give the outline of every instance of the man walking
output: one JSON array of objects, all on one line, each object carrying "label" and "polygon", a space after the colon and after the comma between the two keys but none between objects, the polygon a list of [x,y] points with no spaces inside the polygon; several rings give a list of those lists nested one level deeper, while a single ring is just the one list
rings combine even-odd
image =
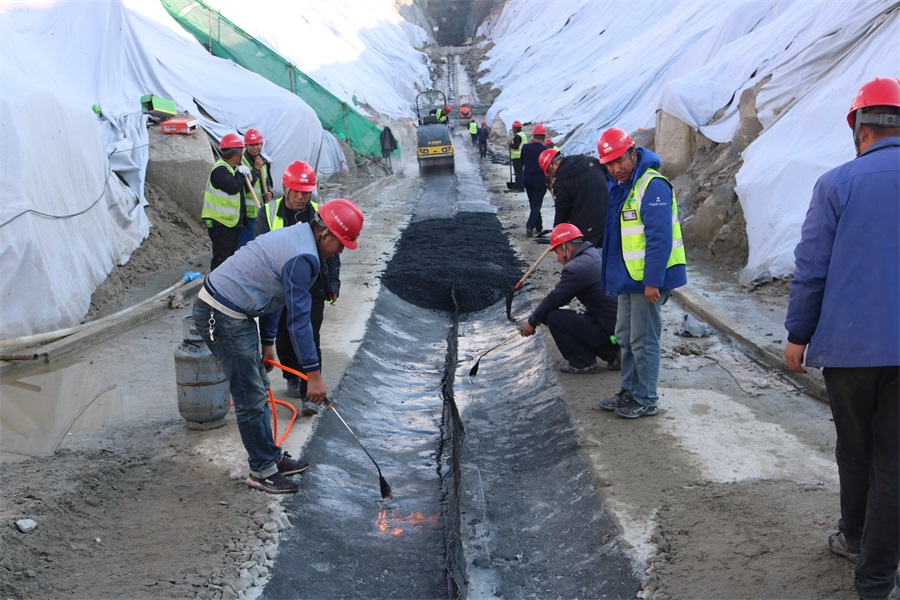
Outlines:
[{"label": "man walking", "polygon": [[598,141],[600,161],[617,181],[611,192],[603,248],[603,287],[608,294],[618,295],[617,324],[615,334],[621,349],[621,390],[612,397],[598,402],[599,407],[629,419],[657,415],[657,390],[661,357],[662,307],[669,298],[671,290],[686,284],[686,261],[676,203],[671,184],[657,170],[661,165],[660,158],[647,148],[635,148],[634,142],[626,132],[616,127],[603,132]]},{"label": "man walking", "polygon": [[609,196],[607,180],[602,168],[596,158],[584,155],[564,156],[556,149],[551,148],[543,151],[539,159],[539,163],[548,181],[552,183],[552,192],[555,204],[554,226],[563,223],[571,223],[576,226],[583,232],[585,239],[597,248],[602,248],[606,224]]},{"label": "man walking", "polygon": [[835,453],[839,471],[841,516],[837,532],[827,539],[830,550],[857,563],[854,585],[862,600],[900,597],[897,569],[900,562],[900,330],[900,134],[900,78],[876,78],[862,86],[853,99],[848,117],[858,157],[822,175],[817,181],[795,253],[795,268],[786,320],[788,341],[784,354],[788,369],[803,374],[804,352],[808,367],[822,367],[837,436]]},{"label": "man walking", "polygon": [[468,125],[468,132],[470,133],[472,145],[474,146],[477,144],[479,127],[473,118]]},{"label": "man walking", "polygon": [[485,158],[487,154],[487,144],[490,131],[485,121],[482,121],[478,131],[477,137],[479,149],[479,154],[481,159]]},{"label": "man walking", "polygon": [[541,124],[536,124],[533,129],[533,140],[521,148],[522,180],[529,204],[529,215],[526,222],[526,236],[531,237],[543,233],[543,222],[541,213],[543,201],[547,190],[547,181],[539,164],[539,157],[545,149],[544,142],[546,134],[546,128]]}]

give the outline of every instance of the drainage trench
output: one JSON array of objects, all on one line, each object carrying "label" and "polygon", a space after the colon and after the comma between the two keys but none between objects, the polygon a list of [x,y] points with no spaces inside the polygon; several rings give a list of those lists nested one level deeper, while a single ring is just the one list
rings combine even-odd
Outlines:
[{"label": "drainage trench", "polygon": [[[505,316],[504,298],[523,271],[483,190],[478,201],[468,188],[462,195],[454,175],[426,178],[417,209],[381,279],[383,284],[366,327],[366,335],[333,396],[343,416],[378,463],[395,496],[381,501],[376,469],[334,416],[323,414],[302,455],[316,466],[303,477],[300,493],[285,500],[295,526],[284,536],[264,597],[390,598],[573,597],[630,597],[639,587],[583,462],[540,336],[518,338],[484,358],[476,378],[467,375],[475,357],[515,331]],[[516,298],[515,315],[528,311],[524,298]]]}]

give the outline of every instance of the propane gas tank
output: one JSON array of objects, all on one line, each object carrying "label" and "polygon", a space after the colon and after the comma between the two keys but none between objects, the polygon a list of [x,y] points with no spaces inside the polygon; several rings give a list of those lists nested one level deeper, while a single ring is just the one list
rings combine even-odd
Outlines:
[{"label": "propane gas tank", "polygon": [[197,333],[192,317],[188,316],[183,320],[183,341],[176,349],[174,355],[179,413],[186,420],[188,429],[206,430],[220,427],[225,424],[225,418],[230,409],[230,401],[228,381],[218,362],[209,350],[201,336]]}]

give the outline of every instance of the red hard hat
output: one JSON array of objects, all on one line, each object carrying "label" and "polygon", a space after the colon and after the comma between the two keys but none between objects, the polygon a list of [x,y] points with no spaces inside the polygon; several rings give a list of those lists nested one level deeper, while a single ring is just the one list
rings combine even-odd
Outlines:
[{"label": "red hard hat", "polygon": [[546,176],[548,173],[549,167],[555,157],[559,154],[559,150],[552,148],[545,150],[539,155],[538,164]]},{"label": "red hard hat", "polygon": [[443,108],[443,112],[449,114],[453,110],[451,106],[447,105],[446,104]]},{"label": "red hard hat", "polygon": [[853,129],[855,118],[856,110],[877,106],[887,106],[900,107],[900,78],[883,78],[877,77],[860,87],[853,99],[847,118],[848,123]]},{"label": "red hard hat", "polygon": [[264,139],[260,131],[254,128],[251,128],[246,131],[244,138],[245,145],[252,145],[261,144],[264,140]]},{"label": "red hard hat", "polygon": [[533,131],[533,135],[546,135],[547,132],[546,127],[539,123],[534,126]]},{"label": "red hard hat", "polygon": [[364,217],[362,212],[356,204],[349,199],[338,198],[327,202],[319,206],[319,215],[331,233],[337,237],[347,249],[353,250],[357,248],[357,239],[362,229]]},{"label": "red hard hat", "polygon": [[548,147],[553,147],[555,144],[553,140],[549,138],[546,138],[544,144]]},{"label": "red hard hat", "polygon": [[244,143],[240,136],[234,133],[231,133],[224,135],[220,142],[220,149],[243,148],[245,147]]},{"label": "red hard hat", "polygon": [[304,192],[313,192],[316,188],[316,177],[314,169],[307,163],[303,161],[293,161],[286,169],[283,176],[282,181],[283,188]]},{"label": "red hard hat", "polygon": [[623,130],[616,128],[610,128],[602,133],[599,139],[597,146],[601,164],[606,164],[620,157],[630,148],[634,145],[632,138]]},{"label": "red hard hat", "polygon": [[521,129],[522,127],[522,123],[519,121],[517,120],[512,123],[512,128],[515,129]]},{"label": "red hard hat", "polygon": [[561,223],[553,228],[550,237],[550,249],[553,250],[561,245],[566,243],[574,239],[583,237],[583,235],[579,228],[570,223]]},{"label": "red hard hat", "polygon": [[482,121],[481,124],[482,126],[486,126],[486,121]]}]

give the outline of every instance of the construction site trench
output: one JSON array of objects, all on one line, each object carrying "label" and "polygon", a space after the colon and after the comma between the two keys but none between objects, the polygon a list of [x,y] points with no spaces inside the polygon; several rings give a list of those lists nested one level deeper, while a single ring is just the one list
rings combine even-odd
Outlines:
[{"label": "construction site trench", "polygon": [[[479,177],[436,174],[424,179],[414,213],[381,277],[383,285],[368,321],[364,338],[334,394],[341,412],[377,462],[393,490],[393,498],[381,500],[377,473],[370,459],[352,443],[338,419],[322,418],[302,454],[317,467],[315,477],[306,477],[298,495],[285,500],[286,510],[303,515],[284,536],[263,598],[284,598],[301,589],[307,597],[358,597],[363,589],[369,597],[631,597],[640,587],[593,484],[552,372],[547,369],[541,337],[516,338],[485,356],[475,377],[468,376],[476,357],[517,331],[506,316],[505,297],[521,275],[523,264],[511,248]],[[513,315],[522,318],[528,309],[524,295],[513,303]],[[466,152],[457,157],[458,171],[475,170]]]}]

